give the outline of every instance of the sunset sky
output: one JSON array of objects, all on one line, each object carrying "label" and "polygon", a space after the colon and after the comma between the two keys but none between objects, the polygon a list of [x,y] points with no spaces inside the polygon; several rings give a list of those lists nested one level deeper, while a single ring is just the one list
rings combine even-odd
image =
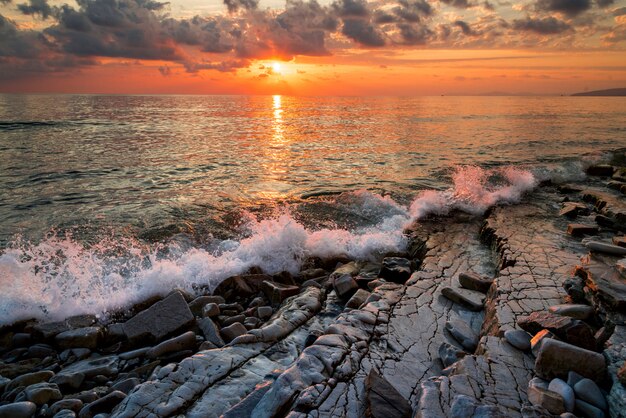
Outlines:
[{"label": "sunset sky", "polygon": [[582,91],[626,86],[626,0],[286,0],[173,0],[169,2],[149,0],[0,0],[0,92],[251,94],[352,95],[428,95],[451,94],[567,94]]}]

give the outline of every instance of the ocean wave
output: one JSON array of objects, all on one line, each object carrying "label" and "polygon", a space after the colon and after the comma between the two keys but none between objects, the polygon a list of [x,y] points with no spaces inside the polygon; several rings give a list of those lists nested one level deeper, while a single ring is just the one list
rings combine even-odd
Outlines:
[{"label": "ocean wave", "polygon": [[154,295],[165,295],[174,288],[192,291],[199,286],[207,287],[212,291],[224,278],[243,273],[256,266],[270,275],[285,271],[297,273],[309,257],[347,256],[354,259],[377,259],[386,253],[404,250],[407,245],[406,228],[429,215],[442,215],[458,210],[478,215],[494,205],[516,203],[539,183],[541,176],[548,176],[548,171],[537,173],[517,167],[486,169],[474,166],[458,167],[452,177],[453,184],[448,190],[422,190],[409,205],[403,205],[386,196],[363,190],[340,194],[335,201],[345,209],[358,213],[368,220],[370,224],[349,229],[335,228],[309,229],[295,219],[287,207],[275,217],[263,220],[246,213],[239,239],[219,241],[209,249],[172,243],[168,244],[149,245],[132,238],[104,238],[96,245],[85,244],[68,235],[61,237],[54,235],[38,243],[24,242],[16,239],[0,256],[0,326],[29,318],[54,320],[77,314],[94,313],[106,318],[108,312],[117,311]]}]

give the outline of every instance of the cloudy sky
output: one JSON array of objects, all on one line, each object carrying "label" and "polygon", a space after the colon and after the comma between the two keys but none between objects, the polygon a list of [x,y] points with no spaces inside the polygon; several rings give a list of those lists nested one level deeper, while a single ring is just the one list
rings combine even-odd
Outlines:
[{"label": "cloudy sky", "polygon": [[154,93],[191,93],[341,95],[486,94],[498,93],[533,94],[567,94],[579,91],[626,86],[626,0],[286,0],[173,0],[167,3],[156,0],[0,0],[0,92]]}]

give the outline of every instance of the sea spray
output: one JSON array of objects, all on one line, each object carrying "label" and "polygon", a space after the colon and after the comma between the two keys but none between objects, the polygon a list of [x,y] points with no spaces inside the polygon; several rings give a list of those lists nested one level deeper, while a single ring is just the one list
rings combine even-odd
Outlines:
[{"label": "sea spray", "polygon": [[244,273],[252,267],[259,267],[269,275],[285,271],[297,273],[306,259],[312,257],[348,256],[353,259],[376,259],[389,252],[400,251],[406,248],[405,228],[428,215],[444,215],[455,209],[478,215],[495,204],[516,202],[538,182],[530,171],[509,167],[488,170],[473,166],[459,167],[452,176],[453,186],[445,191],[424,190],[407,208],[390,198],[367,191],[348,192],[336,197],[336,203],[368,220],[368,224],[349,229],[333,228],[309,230],[286,210],[273,218],[260,220],[247,214],[238,240],[221,241],[211,252],[204,248],[176,248],[175,244],[148,245],[129,238],[120,239],[107,238],[95,245],[86,245],[68,235],[62,238],[53,236],[36,244],[17,242],[0,255],[0,325],[28,318],[54,320],[77,314],[96,313],[105,319],[107,312],[119,310],[154,295],[166,295],[173,287],[192,291],[198,284],[212,290],[226,277]]}]

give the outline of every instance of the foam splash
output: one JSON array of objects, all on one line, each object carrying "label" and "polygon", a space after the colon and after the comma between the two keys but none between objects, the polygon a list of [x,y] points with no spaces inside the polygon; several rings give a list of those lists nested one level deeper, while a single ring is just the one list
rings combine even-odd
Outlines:
[{"label": "foam splash", "polygon": [[403,232],[407,226],[428,215],[442,215],[456,209],[479,215],[494,204],[515,203],[538,183],[531,172],[511,167],[489,170],[470,166],[457,169],[453,177],[453,187],[444,191],[425,190],[407,208],[388,197],[365,191],[346,193],[336,199],[351,210],[364,215],[372,223],[352,230],[338,229],[308,230],[286,211],[271,219],[258,220],[249,216],[242,232],[243,239],[222,241],[212,252],[202,248],[177,248],[173,245],[164,252],[162,246],[150,247],[132,239],[116,240],[108,237],[97,245],[87,246],[68,236],[64,238],[51,237],[37,244],[17,242],[0,254],[0,326],[29,318],[56,320],[76,314],[95,313],[105,318],[108,312],[117,311],[154,295],[165,295],[174,288],[192,291],[197,285],[206,286],[212,291],[224,278],[247,272],[251,267],[259,267],[269,275],[285,271],[297,274],[306,258],[345,255],[354,259],[375,259],[388,252],[406,249],[407,239]]}]

